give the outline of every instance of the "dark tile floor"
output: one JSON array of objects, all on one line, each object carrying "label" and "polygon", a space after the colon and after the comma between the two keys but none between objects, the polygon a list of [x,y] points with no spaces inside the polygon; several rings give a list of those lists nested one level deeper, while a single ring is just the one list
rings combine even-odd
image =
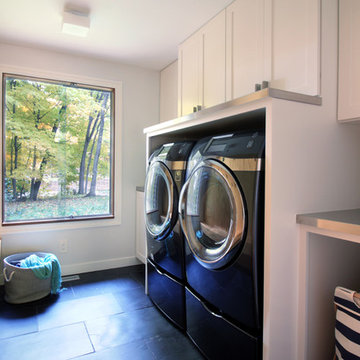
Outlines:
[{"label": "dark tile floor", "polygon": [[168,322],[153,305],[144,292],[144,265],[80,274],[80,280],[64,283],[65,290],[60,293],[29,304],[15,305],[8,304],[3,300],[4,288],[0,286],[0,359],[51,360],[79,359],[84,360],[114,360],[118,359],[143,360],[170,360],[175,359],[188,360],[199,360],[203,358],[187,337]]}]

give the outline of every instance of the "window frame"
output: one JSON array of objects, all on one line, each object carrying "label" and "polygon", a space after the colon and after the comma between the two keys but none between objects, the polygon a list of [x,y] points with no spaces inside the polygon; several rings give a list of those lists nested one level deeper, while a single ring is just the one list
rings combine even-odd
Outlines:
[{"label": "window frame", "polygon": [[[1,170],[2,168],[0,203],[1,213],[2,217],[0,227],[0,234],[19,232],[50,230],[71,229],[92,227],[120,225],[121,193],[121,136],[122,82],[118,81],[112,81],[62,73],[48,72],[25,68],[0,65],[0,74],[2,83],[0,88],[2,124],[0,129],[2,155],[1,156]],[[5,187],[5,178],[4,174],[5,164],[5,143],[4,139],[5,123],[5,113],[6,109],[5,104],[4,81],[5,77],[10,75],[19,78],[30,79],[47,82],[67,84],[76,84],[78,87],[111,90],[113,103],[112,114],[112,124],[111,145],[112,149],[111,164],[111,213],[108,215],[101,215],[47,219],[24,221],[20,221],[4,222],[3,196]]]}]

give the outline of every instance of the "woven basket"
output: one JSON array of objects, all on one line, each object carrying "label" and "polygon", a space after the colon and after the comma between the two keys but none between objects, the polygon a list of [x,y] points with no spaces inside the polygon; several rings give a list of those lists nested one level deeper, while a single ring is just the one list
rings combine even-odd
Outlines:
[{"label": "woven basket", "polygon": [[50,294],[51,290],[51,276],[46,279],[41,279],[37,278],[32,270],[28,268],[21,268],[15,265],[15,264],[33,254],[43,258],[49,254],[39,252],[35,253],[21,253],[8,256],[4,260],[4,267],[3,272],[5,284],[5,301],[9,303],[16,304],[24,303],[34,301],[42,298]]}]

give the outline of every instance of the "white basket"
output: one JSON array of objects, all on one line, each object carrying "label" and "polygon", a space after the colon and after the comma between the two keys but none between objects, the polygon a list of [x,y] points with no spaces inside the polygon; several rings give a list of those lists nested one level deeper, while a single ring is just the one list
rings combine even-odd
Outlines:
[{"label": "white basket", "polygon": [[39,279],[30,268],[22,268],[14,265],[14,263],[18,262],[33,254],[43,258],[49,254],[39,252],[35,253],[31,253],[21,253],[8,256],[4,260],[4,267],[3,272],[5,284],[5,301],[9,303],[16,304],[24,303],[34,301],[42,298],[50,294],[51,290],[51,276],[46,279]]}]

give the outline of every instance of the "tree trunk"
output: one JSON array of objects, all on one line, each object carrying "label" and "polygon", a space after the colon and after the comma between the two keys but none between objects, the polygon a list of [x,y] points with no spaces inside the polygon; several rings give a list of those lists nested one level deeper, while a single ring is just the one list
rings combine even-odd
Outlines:
[{"label": "tree trunk", "polygon": [[13,172],[14,154],[14,137],[13,135],[11,140],[10,147],[10,176],[12,184],[12,196],[15,201],[17,196],[16,191],[16,180],[13,176]]},{"label": "tree trunk", "polygon": [[46,154],[43,158],[40,165],[40,172],[41,176],[40,179],[34,178],[32,178],[31,187],[30,200],[35,201],[37,200],[38,195],[42,180],[42,176],[43,172],[48,160],[49,156],[49,154]]},{"label": "tree trunk", "polygon": [[[79,185],[78,194],[85,194],[84,182],[85,174],[85,170],[86,160],[88,148],[99,120],[100,114],[100,112],[97,112],[95,121],[93,124],[94,118],[92,115],[89,115],[89,120],[86,134],[84,144],[81,161],[80,163],[79,174]],[[102,94],[97,96],[96,101],[99,102],[102,100]]]},{"label": "tree trunk", "polygon": [[[34,199],[35,189],[35,177],[32,177],[31,180],[30,196],[29,197],[30,200],[34,201],[36,200],[36,196]],[[36,167],[37,158],[36,151],[36,146],[34,146],[33,153],[33,159],[32,170],[35,171]]]},{"label": "tree trunk", "polygon": [[91,148],[89,157],[86,172],[86,176],[85,189],[85,193],[87,192],[88,186],[88,182],[90,167],[92,159],[94,148],[96,142],[98,137],[99,130],[99,126],[98,125],[93,141]]},{"label": "tree trunk", "polygon": [[96,186],[98,167],[102,143],[103,134],[105,117],[107,102],[109,97],[109,93],[105,93],[104,96],[104,100],[102,105],[101,112],[99,128],[99,132],[97,144],[94,159],[92,173],[92,177],[91,181],[90,190],[87,196],[96,196]]}]

